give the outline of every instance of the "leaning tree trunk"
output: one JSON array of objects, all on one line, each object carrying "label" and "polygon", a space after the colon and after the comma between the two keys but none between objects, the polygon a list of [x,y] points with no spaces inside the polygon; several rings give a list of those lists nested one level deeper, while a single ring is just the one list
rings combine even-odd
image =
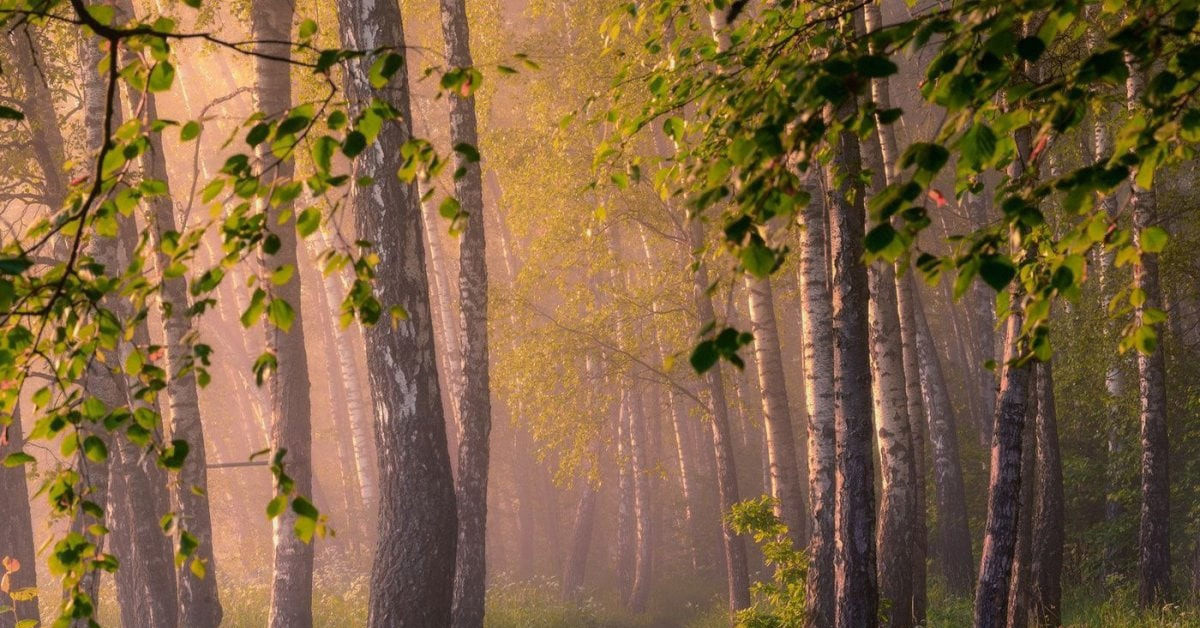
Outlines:
[{"label": "leaning tree trunk", "polygon": [[[835,393],[837,495],[836,500],[836,526],[835,582],[837,603],[836,624],[839,628],[862,628],[878,625],[878,598],[875,544],[875,508],[872,454],[873,438],[869,328],[868,313],[869,293],[867,268],[863,265],[866,210],[864,200],[864,190],[859,174],[862,169],[858,137],[852,130],[839,132],[834,149],[834,157],[826,171],[833,271],[832,293],[833,301],[834,379],[840,384]],[[854,102],[849,99],[836,109],[836,117],[844,119],[853,112]]]},{"label": "leaning tree trunk", "polygon": [[1020,501],[1022,454],[1022,436],[1028,401],[1030,366],[1015,361],[1021,354],[1019,347],[1022,317],[1018,310],[1010,315],[1007,325],[1007,346],[993,432],[988,499],[988,515],[974,608],[975,628],[1000,628],[1006,624],[1010,579],[1016,543]]},{"label": "leaning tree trunk", "polygon": [[[286,452],[283,463],[298,495],[310,496],[313,490],[311,463],[311,400],[299,272],[281,286],[265,283],[271,299],[286,302],[295,311],[294,324],[286,330],[273,325],[267,329],[267,350],[275,355],[279,368],[270,376],[271,426],[270,448],[275,452]],[[303,542],[295,532],[296,513],[289,507],[273,520],[274,557],[269,620],[270,628],[309,628],[312,624],[312,580],[314,553],[312,544]],[[292,106],[290,66],[282,61],[256,57],[255,62],[257,109],[269,116],[285,116]],[[277,206],[267,201],[267,224],[279,241],[278,252],[263,259],[266,274],[285,267],[296,268],[298,247],[295,216],[290,205]],[[251,28],[253,38],[261,42],[287,41],[290,37],[294,6],[290,0],[254,0],[251,6]],[[263,174],[264,186],[271,187],[274,182],[287,183],[294,173],[294,162],[283,160]],[[290,56],[290,45],[274,43],[260,43],[257,50],[285,60]],[[258,156],[263,164],[275,163],[268,141],[259,145]]]},{"label": "leaning tree trunk", "polygon": [[[14,559],[16,570],[9,576],[11,592],[37,586],[36,558],[30,506],[30,497],[26,480],[26,466],[9,467],[0,465],[0,530],[5,531],[0,537],[0,560]],[[9,455],[21,451],[24,444],[19,405],[14,407],[10,423],[2,428],[0,432],[6,435],[6,442],[0,439],[0,462]],[[15,602],[15,611],[11,610],[0,613],[0,628],[14,628],[18,621],[40,618],[39,598]],[[5,566],[0,564],[0,572],[5,571]]]},{"label": "leaning tree trunk", "polygon": [[[350,61],[345,92],[355,115],[377,97],[389,102],[399,113],[399,119],[386,124],[376,140],[355,162],[355,176],[373,179],[370,189],[352,185],[349,203],[354,209],[358,237],[372,242],[379,259],[374,291],[384,307],[403,306],[409,319],[374,326],[366,331],[367,361],[376,416],[375,427],[379,466],[380,499],[377,550],[372,571],[368,623],[373,628],[400,626],[445,626],[451,624],[457,532],[457,511],[436,364],[418,196],[415,187],[395,177],[402,164],[401,145],[411,138],[411,111],[408,78],[404,70],[397,73],[386,88],[376,91],[368,81],[371,58]],[[345,46],[360,50],[391,49],[406,50],[401,15],[397,3],[339,0],[339,18]]]},{"label": "leaning tree trunk", "polygon": [[[178,529],[193,535],[198,543],[193,559],[204,565],[205,578],[194,576],[188,562],[177,569],[179,622],[183,627],[214,628],[220,625],[223,614],[218,595],[216,563],[213,548],[213,534],[208,495],[207,464],[204,428],[200,411],[198,389],[189,337],[194,329],[188,312],[191,306],[186,277],[164,277],[162,285],[162,314],[166,353],[166,366],[169,376],[166,389],[169,405],[167,432],[172,440],[183,440],[190,444],[189,452],[178,472],[177,482],[172,483],[172,504]],[[148,200],[149,219],[156,243],[161,243],[170,234],[178,233],[172,197],[168,194]],[[143,177],[166,181],[168,176],[165,152],[159,134],[150,134],[151,148],[143,154],[141,166]],[[158,120],[155,95],[148,93],[143,101],[141,92],[130,88],[128,92],[131,110],[140,111],[146,120]],[[172,263],[162,247],[155,245],[160,273]],[[124,10],[132,15],[133,7],[129,0],[124,0]]]},{"label": "leaning tree trunk", "polygon": [[[721,513],[728,513],[740,499],[727,401],[719,363],[702,376],[710,396],[711,421],[709,428],[711,433],[718,491]],[[734,533],[727,523],[722,522],[722,532],[730,608],[735,611],[748,607],[750,603],[749,586],[745,547],[742,539]],[[711,298],[708,292],[709,282],[707,268],[702,260],[697,263],[693,277],[693,294],[699,319],[703,325],[715,320]],[[692,250],[700,250],[703,245],[703,232],[700,223],[694,220],[688,226]]]},{"label": "leaning tree trunk", "polygon": [[[487,322],[488,302],[488,277],[486,261],[485,223],[480,165],[467,148],[478,146],[474,96],[451,95],[450,100],[450,138],[456,148],[455,167],[462,174],[455,177],[455,193],[467,217],[460,247],[460,304],[462,311],[462,371],[464,387],[459,401],[460,425],[457,486],[458,530],[453,619],[454,628],[482,628],[485,598],[487,493],[491,420]],[[441,0],[441,14],[448,64],[453,68],[472,67],[465,0]]]},{"label": "leaning tree trunk", "polygon": [[1031,617],[1038,627],[1056,627],[1061,625],[1061,577],[1065,539],[1063,474],[1053,385],[1052,362],[1046,362],[1038,365],[1036,382],[1038,399],[1036,434],[1037,461],[1036,512],[1034,516],[1032,536]]},{"label": "leaning tree trunk", "polygon": [[[686,417],[681,396],[674,386],[667,385],[667,402],[676,448],[676,460],[679,470],[679,481],[683,498],[684,518],[689,536],[687,547],[693,568],[699,569],[706,561],[702,560],[702,547],[709,538],[715,538],[715,526],[706,526],[702,523],[701,506],[699,498],[701,487],[698,481],[693,448],[687,433]],[[651,322],[654,364],[662,364],[667,353],[664,347],[659,327],[655,322]],[[644,264],[650,267],[654,259],[646,229],[640,229]],[[651,304],[654,311],[661,311],[660,303],[656,302]],[[704,534],[710,530],[714,531],[712,535]]]},{"label": "leaning tree trunk", "polygon": [[[1139,603],[1144,608],[1151,607],[1168,598],[1170,594],[1169,483],[1167,414],[1164,353],[1161,347],[1151,346],[1148,352],[1139,351],[1137,358],[1138,367],[1142,455],[1141,460],[1141,493],[1142,497],[1138,543]],[[1144,252],[1134,271],[1134,284],[1145,296],[1144,301],[1136,310],[1137,319],[1144,325],[1147,312],[1158,310],[1162,303],[1157,254]],[[1154,190],[1141,188],[1134,180],[1129,204],[1132,208],[1135,244],[1141,246],[1144,232],[1156,223],[1157,204]],[[1144,87],[1144,76],[1131,57],[1127,57],[1129,76],[1127,83],[1127,99],[1130,110],[1137,110]]]},{"label": "leaning tree trunk", "polygon": [[835,393],[833,365],[832,303],[828,282],[827,237],[823,194],[813,194],[811,202],[802,210],[803,229],[800,236],[800,288],[808,432],[809,503],[812,520],[808,548],[809,564],[806,585],[806,627],[825,628],[834,624],[836,611],[834,578],[835,484]]},{"label": "leaning tree trunk", "polygon": [[774,309],[774,298],[770,279],[747,277],[746,282],[758,377],[761,395],[769,479],[767,487],[775,501],[775,513],[787,527],[794,545],[802,548],[807,538],[807,522],[795,441]]},{"label": "leaning tree trunk", "polygon": [[[954,409],[936,348],[933,341],[926,316],[913,285],[914,304],[913,309],[916,326],[916,347],[932,451],[936,509],[938,525],[938,554],[942,572],[950,592],[962,596],[970,595],[974,585],[973,558]],[[910,284],[914,283],[910,275],[907,279]]]},{"label": "leaning tree trunk", "polygon": [[[872,377],[872,394],[882,481],[877,543],[879,594],[889,608],[887,625],[893,628],[909,628],[917,624],[915,597],[913,548],[916,542],[916,483],[911,424],[908,415],[907,388],[905,380],[902,339],[898,312],[894,265],[876,262],[868,268],[870,298],[869,309]],[[863,163],[872,173],[869,194],[878,195],[885,188],[885,164],[880,138],[872,134],[862,144]]]}]

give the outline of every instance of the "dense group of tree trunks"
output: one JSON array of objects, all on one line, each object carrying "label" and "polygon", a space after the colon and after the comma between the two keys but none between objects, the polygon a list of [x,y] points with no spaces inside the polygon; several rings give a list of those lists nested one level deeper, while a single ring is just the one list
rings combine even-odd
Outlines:
[{"label": "dense group of tree trunks", "polygon": [[[368,82],[369,60],[354,60],[347,74],[346,93],[354,115],[377,97],[391,104],[400,113],[399,121],[385,126],[377,139],[355,163],[356,176],[370,176],[375,182],[369,189],[353,186],[350,200],[359,237],[376,243],[377,264],[376,295],[382,304],[403,306],[409,319],[372,327],[366,331],[367,364],[376,414],[375,434],[380,473],[378,545],[372,570],[368,625],[374,627],[451,625],[458,524],[455,491],[452,478],[435,356],[418,191],[393,175],[400,170],[400,146],[411,137],[411,111],[407,72],[399,71],[386,87],[376,90]],[[337,11],[345,45],[356,50],[406,47],[399,7],[395,4],[340,0]]]}]

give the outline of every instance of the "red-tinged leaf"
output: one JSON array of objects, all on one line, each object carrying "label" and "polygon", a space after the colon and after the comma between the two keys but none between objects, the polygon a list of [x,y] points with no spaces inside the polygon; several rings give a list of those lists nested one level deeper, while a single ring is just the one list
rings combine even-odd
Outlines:
[{"label": "red-tinged leaf", "polygon": [[943,207],[948,203],[945,197],[939,190],[931,188],[928,194],[932,201],[933,200],[937,207]]},{"label": "red-tinged leaf", "polygon": [[1029,159],[1032,162],[1036,161],[1038,157],[1045,149],[1048,143],[1049,135],[1044,134],[1039,138],[1037,143],[1032,151]]}]

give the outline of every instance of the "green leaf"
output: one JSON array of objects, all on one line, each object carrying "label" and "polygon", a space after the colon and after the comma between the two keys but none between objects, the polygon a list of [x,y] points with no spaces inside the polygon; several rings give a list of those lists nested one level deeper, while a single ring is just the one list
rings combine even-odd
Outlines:
[{"label": "green leaf", "polygon": [[309,518],[315,520],[319,517],[319,511],[309,500],[301,496],[295,498],[292,502],[292,508],[299,516]]},{"label": "green leaf", "polygon": [[465,160],[471,163],[475,163],[480,161],[480,153],[476,147],[467,143],[459,143],[454,146],[453,149],[456,153],[460,154]]},{"label": "green leaf", "polygon": [[1046,49],[1046,44],[1038,36],[1030,36],[1020,39],[1016,44],[1016,51],[1021,58],[1027,61],[1035,61],[1040,58]]},{"label": "green leaf", "polygon": [[859,74],[867,78],[884,78],[892,75],[898,72],[898,66],[889,59],[882,56],[872,55],[859,58],[856,62],[856,67]]},{"label": "green leaf", "polygon": [[254,147],[266,140],[270,133],[270,124],[262,122],[255,125],[247,134],[245,140],[248,145]]},{"label": "green leaf", "polygon": [[272,299],[269,304],[267,313],[269,322],[285,332],[289,331],[295,319],[295,312],[291,305],[285,300],[281,299]]},{"label": "green leaf", "polygon": [[342,151],[345,156],[352,159],[363,152],[367,145],[367,141],[366,136],[361,132],[356,130],[348,133],[342,145]]},{"label": "green leaf", "polygon": [[159,455],[159,462],[166,468],[172,470],[177,470],[181,468],[189,452],[189,444],[184,440],[173,440],[171,444]]},{"label": "green leaf", "polygon": [[21,111],[5,106],[0,105],[0,119],[15,120],[19,121],[24,119],[24,115]]},{"label": "green leaf", "polygon": [[12,468],[23,465],[27,463],[35,462],[35,458],[27,453],[21,452],[16,452],[6,456],[3,462],[3,465],[8,468]]},{"label": "green leaf", "polygon": [[97,463],[104,462],[108,456],[108,451],[106,445],[99,437],[93,435],[85,438],[83,442],[83,448],[85,456],[90,460]]},{"label": "green leaf", "polygon": [[762,243],[753,240],[742,248],[739,256],[745,269],[756,277],[763,278],[769,276],[776,266],[776,258],[774,252]]},{"label": "green leaf", "polygon": [[162,92],[170,89],[175,76],[175,68],[169,61],[159,61],[152,69],[149,75],[147,86],[148,90],[152,92]]},{"label": "green leaf", "polygon": [[1159,227],[1153,226],[1143,229],[1140,233],[1140,238],[1141,248],[1144,252],[1151,253],[1161,253],[1166,247],[1169,237],[1167,232]]},{"label": "green leaf", "polygon": [[997,292],[1002,291],[1012,280],[1016,274],[1016,270],[1011,261],[1004,256],[994,255],[981,258],[979,273],[982,279]]},{"label": "green leaf", "polygon": [[305,19],[300,25],[298,31],[298,35],[300,39],[308,39],[315,35],[318,29],[317,23],[311,19]]},{"label": "green leaf", "polygon": [[302,237],[307,237],[314,233],[319,229],[321,220],[321,212],[315,208],[309,208],[302,211],[297,217],[296,225],[299,233]]},{"label": "green leaf", "polygon": [[371,85],[376,89],[381,89],[387,84],[395,73],[403,66],[404,60],[403,56],[394,52],[390,52],[377,59],[372,65],[368,74]]},{"label": "green leaf", "polygon": [[334,138],[327,136],[322,136],[313,144],[312,153],[315,165],[320,173],[324,174],[328,174],[332,167],[332,158],[334,151],[338,148],[339,144]]},{"label": "green leaf", "polygon": [[290,264],[286,264],[281,266],[271,273],[270,279],[273,284],[281,286],[289,282],[295,273],[295,266]]},{"label": "green leaf", "polygon": [[19,275],[23,273],[33,265],[32,261],[22,257],[16,258],[8,258],[0,259],[0,274],[13,275]]},{"label": "green leaf", "polygon": [[693,368],[697,373],[702,374],[706,372],[714,366],[719,358],[715,344],[711,341],[703,341],[694,348],[689,360]]},{"label": "green leaf", "polygon": [[189,121],[181,127],[180,136],[180,140],[186,142],[198,137],[202,129],[201,125],[196,121]]},{"label": "green leaf", "polygon": [[266,509],[267,515],[271,520],[279,516],[283,512],[287,505],[287,498],[283,495],[278,495],[269,502]]}]

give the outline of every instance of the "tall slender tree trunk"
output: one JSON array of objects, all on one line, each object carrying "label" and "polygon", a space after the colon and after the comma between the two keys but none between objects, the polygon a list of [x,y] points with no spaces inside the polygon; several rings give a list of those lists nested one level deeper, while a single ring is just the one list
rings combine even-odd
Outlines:
[{"label": "tall slender tree trunk", "polygon": [[991,472],[989,482],[988,514],[974,610],[975,628],[1000,628],[1006,624],[1011,572],[1014,560],[1020,504],[1022,453],[1022,436],[1026,415],[1030,374],[1030,366],[1013,363],[1020,354],[1018,346],[1022,316],[1015,312],[1009,316],[1007,327],[1007,345],[994,426],[991,454]]},{"label": "tall slender tree trunk", "polygon": [[809,499],[812,521],[808,547],[809,563],[806,586],[808,609],[806,624],[809,628],[823,628],[834,625],[836,610],[834,567],[835,531],[835,397],[833,355],[832,303],[829,284],[824,194],[813,194],[811,203],[802,210],[803,230],[800,237],[800,284],[806,402],[808,418],[808,455]]},{"label": "tall slender tree trunk", "polygon": [[[866,211],[863,186],[859,176],[862,169],[858,138],[853,131],[839,132],[834,149],[834,157],[827,171],[828,208],[833,266],[832,296],[833,300],[834,377],[838,384],[835,395],[837,492],[835,534],[836,538],[835,571],[837,606],[836,625],[840,628],[863,628],[877,625],[879,597],[877,585],[875,540],[876,526],[872,453],[873,437],[869,327],[868,315],[869,291],[867,269],[863,264]],[[848,100],[832,114],[841,119],[849,117],[855,106],[854,100]]]},{"label": "tall slender tree trunk", "polygon": [[628,605],[632,591],[635,574],[636,550],[636,524],[635,515],[636,499],[631,457],[630,408],[629,390],[622,392],[618,413],[617,436],[617,500],[615,558],[615,570],[622,603]]},{"label": "tall slender tree trunk", "polygon": [[[720,509],[722,513],[728,513],[740,499],[727,400],[720,365],[716,365],[702,376],[709,393],[711,406],[711,420],[708,426],[712,440]],[[730,608],[734,611],[749,607],[749,580],[744,542],[723,521],[722,530]],[[709,279],[706,265],[700,260],[693,275],[693,291],[698,317],[703,325],[715,319],[711,298],[708,293]],[[693,251],[703,247],[703,234],[701,224],[693,219],[688,226]]]},{"label": "tall slender tree trunk", "polygon": [[[675,388],[668,385],[666,402],[668,407],[675,444],[676,461],[679,471],[679,481],[683,499],[685,524],[689,535],[687,546],[693,568],[698,568],[707,562],[702,559],[702,548],[710,535],[705,534],[706,529],[701,522],[700,485],[698,481],[693,447],[687,432],[685,411],[683,407],[683,400]],[[654,359],[656,364],[662,364],[666,353],[658,326],[653,321],[651,325],[654,344]],[[642,229],[640,233],[644,263],[648,266],[654,261],[646,231]],[[651,307],[657,312],[660,307],[660,303],[654,302]]]},{"label": "tall slender tree trunk", "polygon": [[963,596],[971,594],[974,584],[973,560],[955,415],[939,357],[932,338],[927,319],[914,287],[914,317],[916,325],[916,346],[932,451],[936,509],[938,525],[938,555],[943,577],[952,593]]},{"label": "tall slender tree trunk", "polygon": [[[479,628],[483,627],[485,598],[487,493],[491,420],[487,318],[488,308],[488,277],[486,259],[485,222],[480,164],[463,149],[455,152],[455,167],[463,174],[455,176],[455,193],[467,216],[460,249],[460,302],[462,310],[462,361],[464,388],[459,404],[460,416],[457,487],[458,531],[453,622],[454,628]],[[441,0],[441,16],[448,64],[456,69],[472,67],[466,0]],[[474,96],[451,95],[450,135],[453,145],[477,147],[478,141]]]},{"label": "tall slender tree trunk", "polygon": [[1052,367],[1051,361],[1038,365],[1036,380],[1038,403],[1036,432],[1037,464],[1036,510],[1033,520],[1031,574],[1031,611],[1034,624],[1040,627],[1056,627],[1061,625],[1061,577],[1065,542],[1063,473],[1058,433]]},{"label": "tall slender tree trunk", "polygon": [[[1170,509],[1169,454],[1164,351],[1153,345],[1148,353],[1139,352],[1137,359],[1139,382],[1141,455],[1141,505],[1138,544],[1139,602],[1144,608],[1153,606],[1170,597],[1170,548],[1169,529]],[[1146,312],[1161,309],[1162,295],[1159,280],[1158,258],[1152,253],[1143,253],[1134,270],[1134,285],[1145,294],[1144,302],[1135,310],[1139,321],[1145,320]],[[1157,222],[1157,204],[1154,190],[1141,188],[1134,180],[1129,203],[1132,210],[1135,244],[1141,246],[1143,232]],[[1127,57],[1129,76],[1126,87],[1129,109],[1137,110],[1144,87],[1144,74],[1131,57]]]},{"label": "tall slender tree trunk", "polygon": [[[81,79],[84,112],[85,150],[89,158],[93,159],[107,141],[104,123],[107,97],[102,76],[110,66],[101,69],[101,61],[106,58],[113,64],[119,61],[111,55],[107,57],[98,40],[81,35],[78,41],[80,65],[85,70]],[[78,453],[75,461],[83,486],[80,497],[107,514],[109,497],[109,471],[111,456],[94,463]],[[106,365],[93,360],[85,374],[84,389],[111,409],[124,406],[123,391],[115,385]],[[106,536],[93,534],[92,524],[106,524],[105,520],[94,521],[91,515],[80,509],[74,514],[69,530],[82,535],[95,546],[97,552],[104,551]],[[108,268],[116,267],[117,249],[115,238],[95,238],[88,245],[88,254],[96,261]],[[94,613],[99,611],[101,601],[98,595],[100,572],[93,570],[84,574],[79,585],[84,602],[92,605]],[[113,449],[107,431],[96,434],[104,440],[109,452]],[[72,621],[72,628],[84,628],[89,624],[85,618]],[[113,103],[114,111],[119,112],[119,103]],[[116,128],[120,119],[112,121],[112,128]],[[63,600],[72,605],[74,600]]]},{"label": "tall slender tree trunk", "polygon": [[[971,397],[973,401],[973,413],[976,419],[980,442],[983,447],[990,446],[996,396],[996,378],[994,372],[986,367],[985,363],[995,359],[996,333],[995,293],[983,282],[974,282],[967,296],[966,326],[970,331],[970,338],[974,351],[974,359],[968,370],[968,374],[974,381],[976,392]],[[964,205],[973,229],[983,228],[988,222],[989,203],[983,194],[967,193]]]},{"label": "tall slender tree trunk", "polygon": [[916,299],[911,279],[912,270],[911,266],[897,264],[895,285],[902,343],[903,365],[905,377],[907,410],[913,445],[915,491],[914,542],[912,554],[914,597],[914,617],[918,624],[924,623],[926,617],[927,599],[927,557],[928,553],[927,496],[926,484],[928,475],[926,457],[927,428],[925,423],[926,411],[922,391],[917,342],[916,310],[919,306]]},{"label": "tall slender tree trunk", "polygon": [[766,485],[775,501],[775,513],[788,528],[791,539],[796,546],[802,547],[808,537],[807,518],[795,445],[795,441],[774,309],[774,298],[771,282],[767,279],[747,277],[746,285],[764,422],[764,429],[769,474]]},{"label": "tall slender tree trunk", "polygon": [[[220,625],[223,613],[218,595],[216,562],[213,547],[213,534],[208,495],[207,462],[204,428],[199,405],[199,389],[194,371],[190,337],[193,333],[193,326],[188,313],[191,307],[186,278],[164,276],[162,287],[162,317],[165,337],[168,399],[167,432],[171,440],[182,440],[190,443],[189,452],[172,487],[171,503],[179,530],[191,534],[198,543],[194,556],[204,566],[205,578],[196,577],[186,562],[177,569],[179,622],[183,626],[199,628],[215,628]],[[168,194],[148,200],[148,217],[156,245],[178,232],[172,195]],[[165,152],[159,134],[150,134],[151,148],[143,154],[141,166],[144,177],[166,181],[168,177]],[[155,96],[147,94],[143,103],[141,91],[128,89],[131,111],[141,111],[145,120],[158,120]],[[171,265],[171,260],[161,246],[156,246],[159,272]],[[130,0],[122,0],[123,10],[132,15],[134,8]]]},{"label": "tall slender tree trunk", "polygon": [[[30,497],[26,480],[27,470],[25,466],[7,467],[0,465],[0,530],[4,530],[4,534],[0,535],[0,560],[16,559],[18,569],[9,576],[11,592],[37,586],[37,562],[30,507]],[[15,609],[0,613],[0,628],[15,628],[17,622],[30,619],[40,620],[40,608],[38,596],[28,600],[14,602]],[[0,461],[13,453],[21,451],[24,444],[19,405],[14,408],[11,422],[0,430],[6,437],[0,444]],[[6,570],[0,565],[0,573]],[[11,600],[5,599],[6,606]]]},{"label": "tall slender tree trunk", "polygon": [[575,512],[570,544],[570,551],[567,558],[563,576],[563,589],[564,597],[570,600],[577,599],[582,591],[594,524],[598,493],[595,486],[585,477],[582,481],[583,487]]},{"label": "tall slender tree trunk", "polygon": [[[872,377],[872,394],[882,480],[877,543],[879,594],[888,606],[888,625],[894,628],[907,628],[916,625],[913,548],[916,542],[916,482],[912,432],[909,418],[901,332],[897,301],[895,266],[876,262],[868,268],[870,298],[869,309]],[[889,168],[884,156],[882,137],[873,133],[862,144],[862,164],[871,171],[870,195],[877,195],[884,189]],[[868,28],[879,19],[877,6],[869,2],[864,9]],[[874,91],[887,97],[886,85],[880,85]],[[893,137],[887,145],[894,153],[896,149]]]},{"label": "tall slender tree trunk", "polygon": [[645,612],[649,600],[653,573],[653,538],[652,499],[650,483],[648,433],[646,426],[647,418],[640,389],[632,385],[630,391],[629,424],[630,461],[633,478],[634,507],[636,535],[634,573],[628,604],[631,611],[635,613]]},{"label": "tall slender tree trunk", "polygon": [[1027,628],[1029,622],[1031,583],[1032,540],[1035,491],[1035,475],[1037,462],[1036,443],[1036,419],[1038,411],[1038,401],[1036,383],[1037,366],[1033,364],[1030,368],[1029,400],[1026,409],[1026,417],[1022,435],[1020,504],[1017,525],[1017,536],[1011,577],[1012,581],[1009,593],[1007,628]]},{"label": "tall slender tree trunk", "polygon": [[[334,347],[338,372],[346,398],[346,409],[349,422],[347,427],[350,434],[353,451],[353,462],[362,505],[367,513],[376,507],[376,484],[372,464],[372,437],[369,431],[367,411],[363,402],[358,366],[355,354],[355,335],[351,330],[338,327],[333,329]],[[324,277],[324,292],[330,312],[339,312],[342,295],[340,291],[341,283],[335,273]],[[327,249],[333,245],[327,232],[322,232],[322,240]]]},{"label": "tall slender tree trunk", "polygon": [[[366,331],[367,362],[376,414],[375,425],[379,464],[380,500],[378,542],[372,572],[368,622],[371,628],[451,625],[457,538],[457,512],[436,365],[418,195],[415,186],[401,182],[394,174],[401,169],[401,145],[411,137],[411,111],[407,72],[398,72],[383,90],[373,90],[368,81],[369,58],[351,62],[346,88],[353,114],[362,110],[374,98],[383,98],[399,111],[399,119],[386,124],[376,140],[356,161],[354,174],[374,179],[370,189],[352,186],[350,202],[356,215],[357,237],[373,242],[379,258],[374,292],[384,306],[401,305],[409,315],[408,320],[374,326]],[[398,4],[340,0],[337,7],[345,46],[368,51],[384,47],[405,51],[403,27]]]},{"label": "tall slender tree trunk", "polygon": [[[312,496],[310,385],[299,272],[282,286],[266,283],[270,299],[287,302],[295,312],[294,323],[288,331],[270,325],[267,330],[267,350],[275,355],[279,367],[269,378],[271,420],[270,448],[275,452],[287,452],[283,461],[286,473],[294,480],[296,494]],[[296,514],[290,507],[273,520],[273,542],[274,552],[269,625],[273,628],[309,628],[312,624],[312,578],[314,559],[313,545],[302,541],[294,531]],[[292,107],[290,65],[279,61],[257,57],[255,63],[257,109],[269,115],[285,115]],[[253,38],[261,43],[290,40],[294,8],[291,0],[254,0],[251,6],[251,29]],[[280,243],[278,252],[263,259],[265,274],[289,266],[296,269],[298,246],[294,214],[289,206],[269,206],[267,223]],[[294,162],[286,159],[262,176],[269,187],[273,181],[288,182],[294,173]],[[284,59],[290,57],[290,44],[259,43],[259,51]],[[258,150],[260,161],[270,164],[275,160],[266,142]]]}]

